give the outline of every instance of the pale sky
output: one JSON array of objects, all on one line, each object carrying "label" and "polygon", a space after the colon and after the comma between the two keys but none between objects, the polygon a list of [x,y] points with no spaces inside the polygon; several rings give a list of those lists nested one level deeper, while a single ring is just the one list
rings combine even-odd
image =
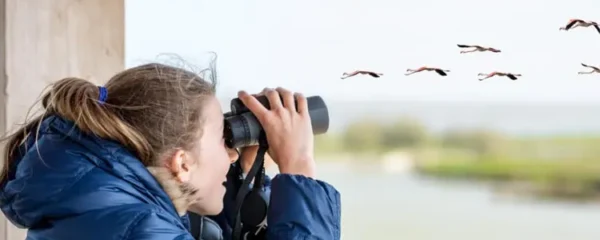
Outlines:
[{"label": "pale sky", "polygon": [[[427,0],[409,1],[387,0],[313,0],[293,1],[271,0],[254,1],[162,0],[126,0],[126,56],[128,67],[154,60],[159,53],[175,53],[201,68],[208,58],[207,51],[214,51],[218,53],[219,95],[232,95],[241,89],[256,92],[267,86],[274,87],[281,86],[310,95],[321,95],[328,99],[365,99],[451,101],[600,102],[600,74],[579,77],[578,71],[587,70],[580,66],[581,62],[600,66],[600,34],[592,28],[580,28],[567,32],[557,30],[572,17],[600,21],[600,0],[505,0],[501,1],[479,0]],[[501,54],[479,53],[460,55],[457,43],[490,46],[503,50]],[[450,75],[444,79],[432,72],[416,74],[409,77],[403,75],[407,68],[416,68],[423,65],[451,69]],[[524,74],[519,81],[511,81],[506,78],[492,78],[482,82],[478,81],[478,72],[504,71]],[[375,79],[365,76],[340,80],[341,73],[356,69],[364,69],[385,73],[381,79]]]}]

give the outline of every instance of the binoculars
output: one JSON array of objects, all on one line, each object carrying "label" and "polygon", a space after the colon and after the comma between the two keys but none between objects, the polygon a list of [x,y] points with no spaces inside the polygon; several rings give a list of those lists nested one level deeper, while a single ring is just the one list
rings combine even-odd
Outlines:
[{"label": "binoculars", "polygon": [[[231,101],[231,111],[224,114],[225,119],[224,126],[224,136],[226,145],[230,148],[239,148],[249,146],[258,145],[263,129],[260,123],[254,115],[243,103],[239,98],[236,98]],[[313,132],[314,135],[326,133],[329,127],[329,116],[326,104],[320,96],[312,96],[307,98],[308,109],[311,120]],[[258,96],[257,99],[260,103],[268,109],[270,108],[269,102],[267,96]]]}]

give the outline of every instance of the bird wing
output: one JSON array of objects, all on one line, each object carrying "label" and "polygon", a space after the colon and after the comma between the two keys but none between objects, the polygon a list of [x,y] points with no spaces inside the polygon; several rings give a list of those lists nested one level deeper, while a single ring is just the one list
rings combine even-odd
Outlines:
[{"label": "bird wing", "polygon": [[374,72],[368,72],[366,73],[372,77],[377,78],[381,77],[380,76],[380,75]]},{"label": "bird wing", "polygon": [[567,24],[565,28],[568,29],[569,29],[574,25],[579,22],[582,22],[582,20],[578,19],[571,19],[569,23]]},{"label": "bird wing", "polygon": [[600,33],[600,28],[598,24],[594,24],[594,28]]},{"label": "bird wing", "polygon": [[443,76],[447,76],[447,75],[443,70],[439,69],[435,69],[434,71],[440,75]]},{"label": "bird wing", "polygon": [[600,68],[598,67],[589,65],[582,63],[581,65],[585,67],[591,68],[596,71],[600,72]]},{"label": "bird wing", "polygon": [[357,74],[365,74],[373,76],[374,75],[379,75],[373,71],[365,70],[359,70],[355,72],[357,72]]},{"label": "bird wing", "polygon": [[462,44],[457,44],[458,47],[463,48],[469,48],[474,46]]},{"label": "bird wing", "polygon": [[513,80],[517,80],[517,77],[512,74],[508,73],[510,74],[505,75],[510,79]]}]

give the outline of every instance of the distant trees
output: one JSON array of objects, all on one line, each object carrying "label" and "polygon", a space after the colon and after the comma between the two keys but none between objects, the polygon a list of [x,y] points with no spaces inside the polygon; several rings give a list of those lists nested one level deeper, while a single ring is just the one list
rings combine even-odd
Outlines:
[{"label": "distant trees", "polygon": [[442,135],[441,142],[442,146],[452,148],[458,148],[470,150],[474,152],[481,157],[494,154],[501,150],[503,143],[504,138],[500,134],[487,130],[451,130]]},{"label": "distant trees", "polygon": [[385,151],[393,149],[409,147],[416,147],[422,145],[427,139],[428,134],[424,126],[412,119],[404,118],[390,124],[384,124],[371,120],[366,120],[353,123],[347,127],[342,139],[345,150],[353,152],[372,151]]},{"label": "distant trees", "polygon": [[377,151],[381,150],[382,146],[382,142],[383,130],[378,122],[371,120],[365,120],[352,123],[346,129],[344,133],[342,138],[344,149],[351,152],[370,152]]},{"label": "distant trees", "polygon": [[439,147],[459,149],[472,152],[482,158],[498,153],[504,146],[504,139],[502,135],[492,131],[475,129],[463,130],[456,129],[444,132],[438,135],[434,135],[428,132],[425,126],[415,119],[409,118],[401,118],[388,124],[381,123],[381,121],[370,119],[355,122],[349,125],[341,134],[337,135],[328,134],[315,137],[316,151],[321,152],[338,152],[342,151],[355,153],[366,152],[374,153],[390,151],[396,149],[407,148],[409,149],[421,147],[430,143],[435,144]]},{"label": "distant trees", "polygon": [[385,149],[408,148],[412,148],[417,147],[422,145],[426,142],[428,137],[428,133],[425,127],[419,122],[413,119],[407,118],[402,118],[393,123],[383,127],[383,131],[381,143]]}]

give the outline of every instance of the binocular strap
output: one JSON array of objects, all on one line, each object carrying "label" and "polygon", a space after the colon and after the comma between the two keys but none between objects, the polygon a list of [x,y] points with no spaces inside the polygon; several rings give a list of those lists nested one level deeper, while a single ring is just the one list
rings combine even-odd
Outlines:
[{"label": "binocular strap", "polygon": [[253,186],[253,191],[260,191],[262,187],[264,179],[262,179],[262,176],[256,176],[260,171],[264,171],[264,156],[269,146],[265,145],[260,145],[257,153],[256,158],[248,174],[245,178],[238,192],[236,197],[235,212],[236,214],[234,222],[234,227],[232,235],[232,239],[236,240],[240,240],[242,236],[241,209],[245,199],[247,195],[251,190],[249,186],[254,178],[257,177],[256,181]]}]

